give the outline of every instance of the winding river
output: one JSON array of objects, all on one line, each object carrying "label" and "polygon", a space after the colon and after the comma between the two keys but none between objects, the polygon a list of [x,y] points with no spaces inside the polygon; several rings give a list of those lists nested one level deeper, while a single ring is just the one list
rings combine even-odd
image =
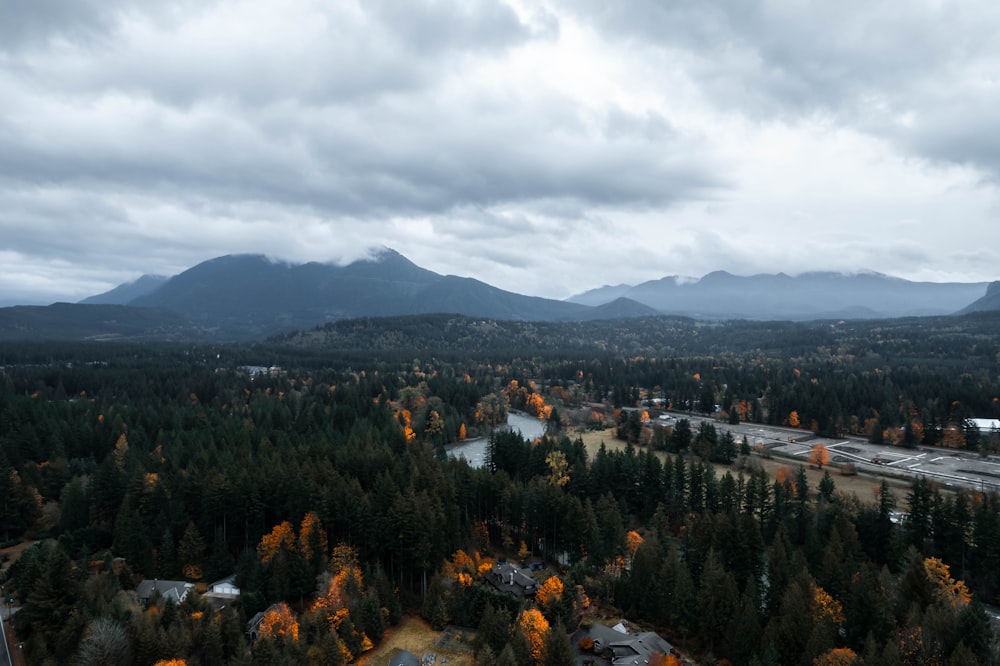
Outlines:
[{"label": "winding river", "polygon": [[[471,467],[482,467],[486,461],[486,455],[487,437],[479,437],[473,439],[469,439],[459,444],[454,444],[446,447],[448,456],[454,458],[464,457]],[[545,431],[545,422],[535,417],[519,413],[509,413],[507,421],[507,426],[520,432],[521,436],[530,441],[542,436]]]}]

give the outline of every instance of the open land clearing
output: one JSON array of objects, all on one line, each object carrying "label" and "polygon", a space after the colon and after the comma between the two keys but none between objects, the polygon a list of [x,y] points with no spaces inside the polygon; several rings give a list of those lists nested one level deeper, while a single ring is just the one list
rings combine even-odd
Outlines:
[{"label": "open land clearing", "polygon": [[[853,476],[841,476],[837,465],[827,467],[834,479],[837,490],[854,494],[863,502],[876,502],[876,490],[881,480],[865,471]],[[806,473],[811,488],[817,488],[825,471],[807,465],[807,456],[802,456],[800,460],[784,458],[769,458],[754,456],[755,461],[759,462],[770,478],[774,479],[779,469],[783,467],[796,469],[800,464],[806,467]],[[628,446],[626,442],[615,438],[615,427],[603,430],[589,431],[571,435],[574,439],[578,436],[582,439],[587,450],[588,458],[592,461],[603,442],[608,451],[625,450]],[[910,481],[887,477],[888,484],[896,495],[897,504],[901,509],[910,486]],[[736,476],[739,472],[726,465],[715,464],[716,476],[720,477],[729,472]],[[655,453],[662,461],[666,460],[669,454],[661,451]],[[693,429],[697,431],[697,425],[693,423]]]},{"label": "open land clearing", "polygon": [[445,663],[451,666],[474,666],[474,657],[471,651],[462,651],[447,649],[436,644],[443,633],[433,629],[427,622],[417,616],[407,615],[401,619],[400,624],[386,631],[382,641],[376,648],[361,656],[357,663],[361,666],[382,666],[388,663],[391,656],[398,651],[406,650],[420,658],[425,654],[436,654],[435,664]]}]

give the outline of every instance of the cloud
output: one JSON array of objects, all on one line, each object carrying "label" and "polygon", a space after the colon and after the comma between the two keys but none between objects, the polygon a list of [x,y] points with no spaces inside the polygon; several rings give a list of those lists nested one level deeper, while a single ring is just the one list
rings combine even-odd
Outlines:
[{"label": "cloud", "polygon": [[674,274],[871,268],[911,276],[991,276],[991,248],[1000,170],[996,32],[1000,10],[987,3],[840,3],[655,2],[439,0],[418,3],[230,0],[148,3],[131,0],[15,3],[0,1],[13,19],[0,27],[0,249],[18,257],[0,268],[0,298],[29,295],[33,274],[39,286],[34,300],[83,297],[145,272],[170,274],[222,253],[259,252],[286,259],[348,261],[384,244],[435,271],[476,277],[508,289],[562,297],[607,282],[634,282]]},{"label": "cloud", "polygon": [[837,122],[893,140],[900,148],[931,160],[976,166],[994,180],[1000,172],[1000,146],[990,139],[1000,127],[995,113],[988,112],[1000,102],[1000,88],[994,75],[1000,65],[1000,51],[995,38],[1000,25],[1000,8],[995,3],[973,0],[944,4],[928,0],[901,4],[890,0],[808,3],[784,0],[762,3],[739,2],[703,3],[690,0],[666,3],[649,0],[636,0],[626,3],[591,2],[565,3],[565,8],[602,31],[623,34],[646,49],[668,54],[671,59],[680,59],[701,92],[716,105],[729,107],[756,119],[791,119],[818,114],[834,118]]}]

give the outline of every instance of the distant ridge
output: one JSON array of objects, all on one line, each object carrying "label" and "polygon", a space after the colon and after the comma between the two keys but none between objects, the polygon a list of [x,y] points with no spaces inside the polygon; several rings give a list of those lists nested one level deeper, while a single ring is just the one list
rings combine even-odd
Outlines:
[{"label": "distant ridge", "polygon": [[800,321],[835,318],[868,318],[947,315],[955,313],[985,294],[988,283],[943,283],[913,282],[872,272],[852,274],[828,272],[810,272],[794,277],[784,274],[760,274],[743,277],[717,270],[697,280],[670,276],[632,286],[604,287],[573,296],[568,301],[596,305],[624,296],[663,313],[713,319],[742,318],[764,320],[790,319]]},{"label": "distant ridge", "polygon": [[192,340],[207,339],[208,335],[177,314],[160,309],[132,307],[114,304],[88,304],[56,303],[48,306],[18,306],[0,309],[0,340],[114,340],[119,339],[142,340]]},{"label": "distant ridge", "polygon": [[89,297],[79,302],[82,304],[112,304],[123,305],[154,291],[164,284],[170,278],[166,276],[145,274],[134,281],[122,284],[104,293]]},{"label": "distant ridge", "polygon": [[961,310],[961,314],[989,311],[1000,311],[1000,281],[996,281],[989,284],[985,295]]},{"label": "distant ridge", "polygon": [[459,315],[496,321],[555,322],[638,319],[664,314],[707,320],[744,319],[771,321],[798,321],[939,316],[983,309],[1000,309],[1000,283],[951,283],[912,282],[875,273],[843,274],[817,271],[793,277],[782,273],[741,277],[719,270],[699,279],[670,276],[636,285],[605,286],[562,301],[508,292],[467,276],[442,275],[418,266],[396,251],[386,248],[344,266],[317,262],[296,264],[256,254],[226,255],[203,262],[169,278],[148,275],[77,304],[58,304],[44,308],[0,308],[0,336],[4,339],[124,337],[169,339],[260,340],[276,334],[311,329],[345,319],[438,314]]},{"label": "distant ridge", "polygon": [[589,316],[590,307],[556,300],[522,295],[500,289],[471,278],[441,275],[418,266],[393,250],[386,248],[367,258],[343,266],[314,262],[302,264],[274,261],[262,255],[227,255],[201,263],[169,279],[158,288],[128,302],[134,306],[163,308],[177,313],[203,327],[217,329],[221,334],[243,338],[258,338],[281,332],[313,327],[327,322],[350,318],[437,313],[451,313],[497,319],[533,321],[583,319]]}]

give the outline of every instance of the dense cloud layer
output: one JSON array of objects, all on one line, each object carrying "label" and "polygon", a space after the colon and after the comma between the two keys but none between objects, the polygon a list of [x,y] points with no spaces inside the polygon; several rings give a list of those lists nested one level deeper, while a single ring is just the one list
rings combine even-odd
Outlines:
[{"label": "dense cloud layer", "polygon": [[349,261],[385,244],[433,271],[473,276],[514,291],[560,297],[605,283],[636,282],[669,274],[873,269],[919,280],[997,280],[997,183],[1000,172],[998,11],[991,3],[828,3],[572,2],[289,2],[2,2],[0,30],[0,304],[75,300],[146,273],[172,274],[217,254],[256,251],[291,260]]}]

